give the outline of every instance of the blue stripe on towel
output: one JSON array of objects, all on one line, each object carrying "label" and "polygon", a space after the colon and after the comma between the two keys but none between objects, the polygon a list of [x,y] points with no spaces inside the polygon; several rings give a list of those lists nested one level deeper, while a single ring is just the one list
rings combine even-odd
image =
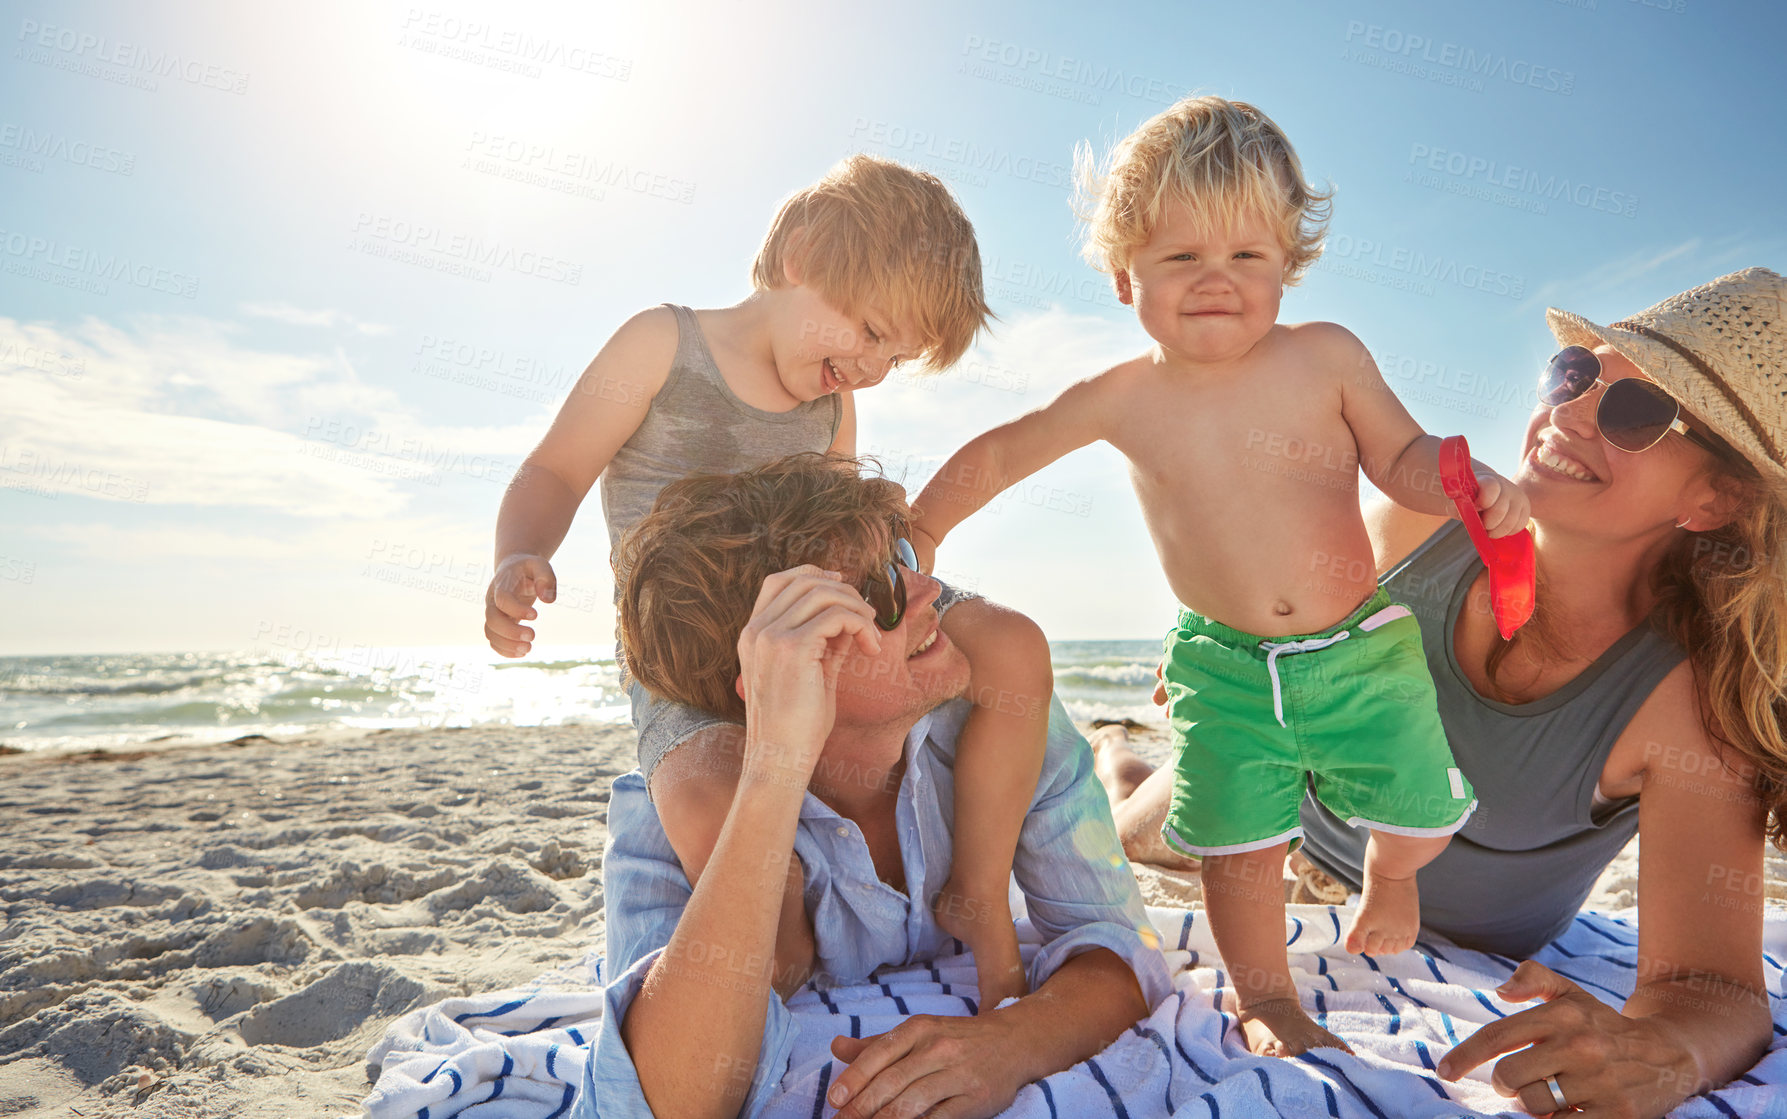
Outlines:
[{"label": "blue stripe on towel", "polygon": [[902,997],[894,994],[886,981],[881,981],[879,985],[883,994],[894,1002],[896,1008],[901,1016],[910,1016],[910,1011]]},{"label": "blue stripe on towel", "polygon": [[1340,1080],[1343,1085],[1379,1119],[1390,1119],[1378,1106],[1372,1099],[1355,1085],[1338,1066],[1314,1056],[1307,1052],[1299,1058],[1329,1071]]},{"label": "blue stripe on towel", "polygon": [[[1560,968],[1554,965],[1551,969],[1559,975],[1582,986],[1596,988],[1607,993],[1617,999],[1625,998],[1620,992],[1595,981],[1568,974]],[[1555,943],[1552,947],[1556,947]]]},{"label": "blue stripe on towel", "polygon": [[1394,1035],[1399,1032],[1401,1024],[1400,1015],[1395,1006],[1386,998],[1380,994],[1373,994],[1384,1007],[1389,1015],[1387,1031],[1388,1035]]},{"label": "blue stripe on towel", "polygon": [[1337,911],[1330,907],[1329,912],[1334,925],[1334,930],[1336,939],[1336,943],[1343,943],[1344,939],[1342,933]]},{"label": "blue stripe on towel", "polygon": [[822,1067],[812,1111],[813,1119],[820,1119],[826,1105],[826,1096],[831,1073],[831,1064],[828,1063]]},{"label": "blue stripe on towel", "polygon": [[545,1063],[548,1075],[556,1078],[557,1075],[554,1068],[554,1061],[557,1053],[560,1047],[556,1042],[548,1046]]},{"label": "blue stripe on towel", "polygon": [[1443,985],[1449,984],[1442,974],[1439,969],[1433,958],[1425,955],[1422,957],[1437,981]]},{"label": "blue stripe on towel", "polygon": [[567,1084],[558,1109],[548,1115],[545,1119],[560,1119],[568,1113],[575,1096],[575,1086]]},{"label": "blue stripe on towel", "polygon": [[854,1039],[861,1039],[860,1029],[861,1029],[860,1017],[856,1015],[849,1015],[849,1036]]},{"label": "blue stripe on towel", "polygon": [[1188,948],[1190,934],[1194,919],[1194,912],[1187,909],[1183,923],[1178,948],[1183,951]]},{"label": "blue stripe on towel", "polygon": [[1329,981],[1333,990],[1338,991],[1339,985],[1333,976],[1328,973],[1326,958],[1319,955],[1316,958],[1318,966],[1318,974]]},{"label": "blue stripe on towel", "polygon": [[1600,936],[1624,947],[1632,947],[1633,945],[1618,938],[1599,927],[1582,913],[1578,913],[1574,920],[1574,925],[1578,925]]},{"label": "blue stripe on towel", "polygon": [[523,1006],[533,998],[532,994],[522,998],[487,1011],[473,1011],[457,1016],[452,1020],[457,1024],[462,1024],[469,1018],[496,1018],[507,1014]]},{"label": "blue stripe on towel", "polygon": [[1220,1119],[1221,1115],[1220,1108],[1214,1097],[1210,1093],[1205,1093],[1199,1098],[1209,1105],[1211,1115],[1211,1119]]},{"label": "blue stripe on towel", "polygon": [[1734,1110],[1727,1104],[1712,1093],[1708,1093],[1703,1097],[1711,1103],[1722,1113],[1732,1117],[1732,1119],[1740,1119],[1739,1113]]},{"label": "blue stripe on towel", "polygon": [[1166,1064],[1168,1071],[1168,1081],[1165,1092],[1166,1114],[1171,1115],[1174,1110],[1171,1097],[1171,1063],[1172,1055],[1164,1040],[1159,1033],[1150,1027],[1145,1027],[1138,1023],[1133,1028],[1138,1035],[1144,1037],[1153,1042],[1160,1052]]},{"label": "blue stripe on towel", "polygon": [[1340,1119],[1340,1113],[1337,1096],[1332,1086],[1324,1081],[1322,1085],[1329,1114],[1333,1119]]},{"label": "blue stripe on towel", "polygon": [[1203,1070],[1187,1052],[1175,1037],[1175,1047],[1179,1055],[1192,1070],[1207,1083],[1213,1084],[1217,1082],[1217,1078]]},{"label": "blue stripe on towel", "polygon": [[1452,1020],[1448,1013],[1440,1011],[1439,1016],[1451,1045],[1456,1046],[1460,1040],[1454,1028]]},{"label": "blue stripe on towel", "polygon": [[444,1059],[434,1070],[419,1079],[418,1083],[423,1084],[429,1083],[432,1079],[446,1067],[447,1062]]},{"label": "blue stripe on towel", "polygon": [[567,1028],[566,1032],[576,1045],[585,1047],[588,1043],[576,1028]]},{"label": "blue stripe on towel", "polygon": [[490,1095],[484,1102],[488,1102],[501,1096],[505,1086],[506,1081],[500,1075],[493,1083],[493,1090]]},{"label": "blue stripe on towel", "polygon": [[[1424,1067],[1431,1071],[1437,1071],[1436,1066],[1423,1042],[1416,1040],[1413,1045]],[[1450,1099],[1449,1095],[1437,1079],[1425,1077],[1420,1077],[1422,1081],[1432,1088],[1441,1099]]]},{"label": "blue stripe on towel", "polygon": [[553,1016],[542,1021],[534,1028],[537,1030],[546,1030],[551,1028],[559,1021],[561,1016]]},{"label": "blue stripe on towel", "polygon": [[1089,1072],[1106,1093],[1117,1119],[1128,1119],[1128,1113],[1120,1097],[1100,1068],[1095,1059],[1088,1058],[1086,1062],[1086,1066]]},{"label": "blue stripe on towel", "polygon": [[457,1070],[449,1067],[446,1070],[448,1076],[453,1080],[454,1088],[454,1094],[457,1094],[463,1090],[463,1081]]},{"label": "blue stripe on towel", "polygon": [[1058,1119],[1058,1114],[1051,1090],[1045,1079],[1034,1082],[1040,1089],[1049,1110],[1050,1119]]},{"label": "blue stripe on towel", "polygon": [[1478,1002],[1492,1013],[1498,1018],[1504,1018],[1508,1016],[1504,1013],[1496,1009],[1484,995],[1481,991],[1475,989],[1471,989],[1471,994],[1476,998]]},{"label": "blue stripe on towel", "polygon": [[1327,1029],[1326,1020],[1327,1012],[1324,995],[1319,989],[1312,989],[1311,994],[1317,1010],[1316,1021],[1323,1029]]},{"label": "blue stripe on towel", "polygon": [[1276,1107],[1271,1094],[1270,1079],[1264,1069],[1254,1066],[1251,1070],[1259,1077],[1262,1087],[1262,1091],[1269,1106]]},{"label": "blue stripe on towel", "polygon": [[[822,1003],[832,1015],[836,1015],[840,1013],[839,1009],[826,991],[820,988],[816,984],[812,987]],[[886,991],[886,985],[883,983],[883,990]]]},{"label": "blue stripe on towel", "polygon": [[514,1066],[513,1056],[509,1052],[505,1051],[503,1065],[501,1070],[498,1074],[499,1078],[508,1076],[512,1074]]},{"label": "blue stripe on towel", "polygon": [[1287,942],[1287,946],[1295,944],[1300,937],[1303,930],[1303,924],[1300,919],[1294,917],[1290,917],[1295,926],[1295,930]]}]

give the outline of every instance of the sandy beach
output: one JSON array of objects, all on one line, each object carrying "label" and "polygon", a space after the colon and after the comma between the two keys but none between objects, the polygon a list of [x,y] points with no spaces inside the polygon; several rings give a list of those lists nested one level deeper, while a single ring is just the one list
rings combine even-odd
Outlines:
[{"label": "sandy beach", "polygon": [[[0,1115],[33,1119],[67,1116],[257,1117],[354,1115],[368,1090],[366,1051],[399,1014],[442,998],[500,989],[575,962],[604,943],[600,862],[605,840],[609,780],[634,765],[632,729],[623,726],[395,731],[109,754],[0,756]],[[1636,844],[1604,873],[1590,904],[1614,910],[1635,904]],[[1142,867],[1138,876],[1152,905],[1196,904],[1195,878]],[[1787,901],[1787,861],[1771,850],[1767,895]],[[1158,732],[1137,735],[1138,753],[1159,760],[1166,749]]]}]

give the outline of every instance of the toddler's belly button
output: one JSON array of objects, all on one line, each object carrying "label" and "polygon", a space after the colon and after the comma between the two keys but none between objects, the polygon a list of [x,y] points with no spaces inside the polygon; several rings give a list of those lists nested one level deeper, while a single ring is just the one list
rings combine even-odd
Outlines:
[{"label": "toddler's belly button", "polygon": [[1275,602],[1273,608],[1276,615],[1283,616],[1290,615],[1293,611],[1293,606],[1285,600],[1280,599]]}]

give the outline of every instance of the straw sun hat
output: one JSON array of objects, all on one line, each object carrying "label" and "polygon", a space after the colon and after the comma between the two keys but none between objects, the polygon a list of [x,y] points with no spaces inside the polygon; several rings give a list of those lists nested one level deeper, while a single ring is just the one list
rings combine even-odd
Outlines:
[{"label": "straw sun hat", "polygon": [[1626,319],[1602,327],[1570,312],[1549,308],[1547,323],[1562,346],[1609,344],[1672,394],[1692,416],[1711,428],[1769,479],[1787,483],[1787,279],[1768,269],[1753,266],[1669,298]]}]

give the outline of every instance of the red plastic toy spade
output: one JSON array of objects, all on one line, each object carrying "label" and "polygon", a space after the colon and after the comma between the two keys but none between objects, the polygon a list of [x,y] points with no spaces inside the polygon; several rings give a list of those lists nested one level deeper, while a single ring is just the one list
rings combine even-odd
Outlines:
[{"label": "red plastic toy spade", "polygon": [[1480,488],[1473,471],[1467,441],[1462,435],[1443,438],[1437,461],[1444,494],[1453,500],[1473,543],[1489,571],[1492,612],[1500,634],[1506,641],[1531,618],[1534,609],[1536,581],[1534,543],[1529,528],[1500,538],[1489,538],[1474,504]]}]

